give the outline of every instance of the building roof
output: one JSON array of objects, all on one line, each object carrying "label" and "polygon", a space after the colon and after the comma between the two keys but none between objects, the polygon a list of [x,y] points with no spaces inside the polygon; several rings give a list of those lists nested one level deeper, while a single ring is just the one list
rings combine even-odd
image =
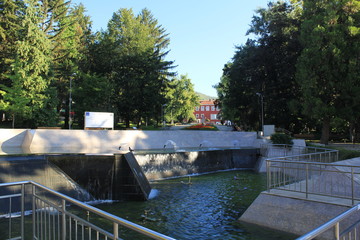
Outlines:
[{"label": "building roof", "polygon": [[212,99],[208,100],[200,100],[200,105],[214,105],[214,101],[216,100],[210,100]]}]

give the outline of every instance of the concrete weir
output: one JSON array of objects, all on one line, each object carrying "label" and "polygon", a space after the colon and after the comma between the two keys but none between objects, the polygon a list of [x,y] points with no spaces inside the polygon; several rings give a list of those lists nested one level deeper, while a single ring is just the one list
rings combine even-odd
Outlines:
[{"label": "concrete weir", "polygon": [[[83,187],[97,199],[120,199],[118,192],[123,192],[124,188],[119,187],[118,183],[126,181],[121,176],[127,173],[117,171],[125,168],[129,171],[134,169],[130,162],[137,162],[133,160],[124,165],[122,161],[119,165],[116,157],[122,152],[132,149],[146,151],[135,155],[135,157],[146,177],[150,180],[237,168],[254,168],[258,155],[258,149],[254,147],[256,143],[256,132],[229,132],[189,131],[142,131],[138,130],[130,131],[82,130],[24,129],[0,129],[0,155],[30,154],[47,155],[42,160],[42,167],[35,168],[36,164],[30,160],[26,161],[21,157],[15,161],[8,163],[4,159],[0,159],[0,171],[6,172],[8,177],[0,177],[0,182],[5,182],[25,180],[33,180],[56,190],[62,189],[71,194],[74,189],[64,185],[67,180],[62,183],[48,183],[61,176],[67,177],[75,183]],[[149,149],[156,149],[156,153],[148,153]],[[195,151],[188,148],[201,148]],[[75,198],[86,200],[83,196]],[[148,192],[143,196],[146,200]],[[19,171],[20,163],[23,170]],[[137,171],[131,175],[136,175]],[[44,180],[45,176],[49,180]]]},{"label": "concrete weir", "polygon": [[[147,180],[156,180],[164,178],[182,176],[192,174],[202,173],[239,168],[245,168],[249,169],[254,167],[256,164],[258,149],[233,149],[208,151],[160,153],[137,153],[134,155],[135,161],[141,169],[136,171],[137,173],[144,174]],[[125,179],[134,179],[133,174],[128,175],[135,166],[126,165],[121,159],[122,154],[110,155],[94,155],[72,154],[70,155],[51,155],[47,156],[48,161],[56,165],[76,182],[84,188],[97,199],[124,199],[124,194],[126,199],[146,199],[149,192],[145,195],[141,194],[132,198],[130,193],[126,194],[127,190],[124,186],[124,180],[126,186],[131,180]],[[141,192],[142,183],[139,183],[136,192]]]}]

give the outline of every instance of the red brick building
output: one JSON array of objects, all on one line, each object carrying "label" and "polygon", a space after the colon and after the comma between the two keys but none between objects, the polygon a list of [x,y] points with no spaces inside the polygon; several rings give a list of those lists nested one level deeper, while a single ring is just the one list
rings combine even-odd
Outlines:
[{"label": "red brick building", "polygon": [[210,122],[216,124],[220,124],[221,122],[221,120],[217,118],[220,111],[219,107],[215,106],[214,101],[216,100],[210,100],[212,99],[209,100],[200,100],[200,106],[196,107],[194,113],[198,123],[203,123]]}]

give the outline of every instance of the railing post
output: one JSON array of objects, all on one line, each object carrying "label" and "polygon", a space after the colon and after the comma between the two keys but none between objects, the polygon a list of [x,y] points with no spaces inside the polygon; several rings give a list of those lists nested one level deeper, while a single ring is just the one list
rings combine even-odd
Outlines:
[{"label": "railing post", "polygon": [[308,199],[308,174],[309,176],[308,169],[308,165],[309,164],[305,163],[306,167],[306,199]]},{"label": "railing post", "polygon": [[270,184],[271,178],[270,165],[270,161],[268,160],[266,160],[266,164],[267,180],[267,191],[270,192]]},{"label": "railing post", "polygon": [[21,184],[21,239],[24,239],[24,215],[25,205],[24,207],[25,203],[25,185],[23,184]]},{"label": "railing post", "polygon": [[118,240],[119,239],[118,228],[118,224],[114,222],[113,224],[113,228],[114,240]]},{"label": "railing post", "polygon": [[339,227],[339,223],[338,221],[335,225],[335,238],[336,240],[340,240],[340,232]]},{"label": "railing post", "polygon": [[36,201],[35,203],[36,199],[35,197],[36,191],[35,185],[31,184],[32,190],[32,224],[33,234],[33,238],[31,239],[36,239]]},{"label": "railing post", "polygon": [[63,198],[62,200],[62,240],[66,240],[66,212],[65,214],[66,208],[66,202]]},{"label": "railing post", "polygon": [[354,169],[355,168],[351,167],[351,184],[352,198],[352,204],[353,206],[355,201],[354,198]]}]

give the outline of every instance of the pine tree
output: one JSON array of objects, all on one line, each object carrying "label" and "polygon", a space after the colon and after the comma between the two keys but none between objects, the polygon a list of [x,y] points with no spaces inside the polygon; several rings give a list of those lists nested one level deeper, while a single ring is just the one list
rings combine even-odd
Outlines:
[{"label": "pine tree", "polygon": [[15,48],[16,57],[14,62],[11,66],[13,72],[8,76],[11,81],[11,86],[1,85],[2,89],[1,93],[3,97],[0,103],[0,108],[10,112],[13,116],[13,127],[16,115],[26,120],[32,119],[41,109],[43,109],[48,98],[48,93],[50,82],[48,75],[50,64],[50,43],[43,31],[40,30],[38,26],[41,21],[42,13],[38,11],[39,7],[37,1],[33,0],[25,0],[26,7],[24,10],[24,16],[21,20],[22,31],[18,41],[16,41]]}]

